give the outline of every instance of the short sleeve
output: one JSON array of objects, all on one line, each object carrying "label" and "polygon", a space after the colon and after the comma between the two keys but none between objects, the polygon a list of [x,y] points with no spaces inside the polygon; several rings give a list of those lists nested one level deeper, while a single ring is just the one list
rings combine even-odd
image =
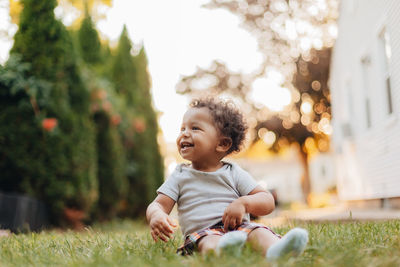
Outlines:
[{"label": "short sleeve", "polygon": [[161,193],[168,196],[169,197],[175,201],[177,201],[179,196],[179,190],[178,183],[177,170],[175,170],[165,181],[157,190],[158,195],[160,193]]},{"label": "short sleeve", "polygon": [[240,195],[243,196],[247,195],[258,186],[258,184],[255,180],[248,172],[244,170],[240,167],[234,163],[233,168],[233,175],[237,189]]}]

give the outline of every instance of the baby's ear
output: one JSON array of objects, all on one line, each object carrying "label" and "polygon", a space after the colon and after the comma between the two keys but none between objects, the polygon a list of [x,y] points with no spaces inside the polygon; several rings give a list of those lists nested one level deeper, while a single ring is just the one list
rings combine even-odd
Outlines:
[{"label": "baby's ear", "polygon": [[231,148],[232,144],[232,139],[228,137],[222,137],[221,136],[220,141],[216,149],[218,151],[216,152],[221,152],[225,153]]}]

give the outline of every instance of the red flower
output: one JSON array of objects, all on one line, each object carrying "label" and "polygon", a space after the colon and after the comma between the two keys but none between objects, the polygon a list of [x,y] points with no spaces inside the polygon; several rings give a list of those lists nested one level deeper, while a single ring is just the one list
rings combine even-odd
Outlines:
[{"label": "red flower", "polygon": [[46,118],[42,120],[42,125],[43,129],[49,132],[50,132],[57,126],[58,122],[59,121],[55,118]]},{"label": "red flower", "polygon": [[97,98],[101,100],[103,100],[107,98],[107,92],[104,90],[99,90],[97,93]]},{"label": "red flower", "polygon": [[121,119],[120,115],[116,114],[117,115],[113,115],[111,118],[111,123],[114,125],[119,125],[120,121],[121,123]]},{"label": "red flower", "polygon": [[136,132],[141,133],[143,133],[146,129],[146,121],[145,123],[144,119],[140,118],[135,118],[133,122],[133,126],[136,131]]}]

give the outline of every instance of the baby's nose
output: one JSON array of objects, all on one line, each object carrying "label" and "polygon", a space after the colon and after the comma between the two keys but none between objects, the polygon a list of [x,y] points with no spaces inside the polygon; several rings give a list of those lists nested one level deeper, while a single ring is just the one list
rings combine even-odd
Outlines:
[{"label": "baby's nose", "polygon": [[184,129],[186,130],[183,130],[181,134],[184,136],[188,136],[190,133],[189,129]]}]

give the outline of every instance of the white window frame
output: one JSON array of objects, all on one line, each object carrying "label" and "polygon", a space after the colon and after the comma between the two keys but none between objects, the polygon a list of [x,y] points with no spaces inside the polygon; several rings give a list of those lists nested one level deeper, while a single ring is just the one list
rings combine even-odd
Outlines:
[{"label": "white window frame", "polygon": [[384,101],[385,105],[387,109],[386,112],[386,116],[391,116],[394,112],[393,89],[391,78],[391,70],[390,66],[391,62],[391,53],[390,36],[386,26],[383,26],[378,33],[378,53],[380,62],[379,66],[381,73],[383,82],[381,86],[385,96]]},{"label": "white window frame", "polygon": [[371,62],[371,58],[370,53],[366,53],[360,57],[361,79],[362,79],[361,83],[363,95],[363,103],[362,105],[365,112],[365,128],[366,130],[370,130],[373,126],[372,115],[372,107],[370,98],[371,90],[370,88],[371,84],[370,74]]},{"label": "white window frame", "polygon": [[354,120],[356,113],[354,107],[354,94],[352,84],[352,80],[348,77],[347,77],[344,82],[344,97],[345,95],[344,104],[344,109],[346,113],[344,117],[346,118],[344,122],[343,122],[341,126],[342,128],[342,133],[345,139],[346,138],[352,138],[354,135],[354,131],[352,123],[352,119]]}]

